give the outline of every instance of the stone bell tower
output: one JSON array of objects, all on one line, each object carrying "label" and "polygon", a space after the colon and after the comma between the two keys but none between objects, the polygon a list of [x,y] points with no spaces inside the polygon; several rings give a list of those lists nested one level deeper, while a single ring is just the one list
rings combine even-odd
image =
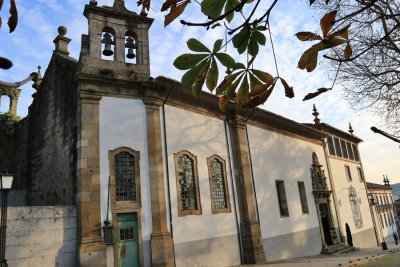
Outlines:
[{"label": "stone bell tower", "polygon": [[81,55],[80,58],[81,67],[80,72],[87,74],[122,80],[147,80],[150,76],[149,44],[148,31],[154,19],[145,17],[147,15],[143,10],[139,15],[135,12],[127,10],[125,6],[124,0],[115,0],[112,7],[103,6],[101,7],[97,6],[97,2],[92,0],[89,4],[85,6],[84,14],[88,21],[89,30],[87,35],[82,35]]}]

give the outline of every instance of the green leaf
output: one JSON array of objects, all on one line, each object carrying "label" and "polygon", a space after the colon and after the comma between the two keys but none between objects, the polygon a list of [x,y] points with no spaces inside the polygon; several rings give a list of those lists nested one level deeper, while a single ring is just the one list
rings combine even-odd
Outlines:
[{"label": "green leaf", "polygon": [[196,52],[207,52],[211,53],[211,52],[206,46],[196,39],[194,38],[192,38],[187,41],[187,45],[190,50]]},{"label": "green leaf", "polygon": [[272,84],[274,81],[274,79],[272,75],[266,72],[260,70],[252,69],[252,73],[256,75],[258,79],[259,79],[263,82],[267,84]]},{"label": "green leaf", "polygon": [[249,27],[244,26],[240,32],[235,35],[232,39],[232,42],[234,46],[237,50],[239,54],[241,54],[245,51],[246,51],[248,43],[249,43],[250,35],[248,28]]},{"label": "green leaf", "polygon": [[327,40],[322,40],[321,42],[323,46],[323,48],[319,50],[329,49],[327,48],[332,48],[345,43],[347,42],[347,40],[336,38],[332,38]]},{"label": "green leaf", "polygon": [[245,76],[239,89],[236,97],[237,103],[242,105],[247,102],[248,98],[249,90],[249,85],[247,77]]},{"label": "green leaf", "polygon": [[333,11],[332,11],[324,15],[320,21],[320,26],[323,33],[323,37],[326,37],[329,32],[332,28],[335,22],[336,14],[337,14],[337,10]]},{"label": "green leaf", "polygon": [[321,94],[326,92],[332,89],[333,88],[318,88],[316,92],[310,93],[305,96],[303,100],[304,101],[314,98]]},{"label": "green leaf", "polygon": [[[237,0],[227,0],[225,7],[225,13],[226,13],[234,8],[238,5],[239,5],[240,2]],[[230,14],[225,17],[225,18],[229,24],[230,21],[231,22],[234,17],[234,13],[236,12],[231,12]]]},{"label": "green leaf", "polygon": [[177,69],[182,70],[186,70],[191,68],[198,64],[201,61],[206,58],[210,54],[191,54],[185,53],[176,58],[173,64]]},{"label": "green leaf", "polygon": [[253,34],[250,40],[248,47],[248,52],[251,56],[255,57],[258,53],[259,49],[259,47],[257,39],[253,37],[255,35]]},{"label": "green leaf", "polygon": [[217,59],[218,59],[220,63],[226,67],[230,68],[234,68],[235,64],[235,60],[229,55],[225,53],[216,53],[215,55]]},{"label": "green leaf", "polygon": [[215,59],[213,57],[212,59],[211,67],[209,70],[207,74],[206,83],[207,88],[212,92],[215,88],[217,86],[218,78],[218,74],[219,74],[218,70],[218,66]]},{"label": "green leaf", "polygon": [[183,90],[187,91],[191,91],[194,83],[195,83],[196,79],[200,73],[201,69],[206,65],[207,61],[202,61],[201,63],[192,68],[183,75],[181,79],[181,83]]},{"label": "green leaf", "polygon": [[265,36],[262,32],[255,30],[254,30],[252,34],[252,40],[253,38],[261,45],[265,45],[266,41],[266,37]]},{"label": "green leaf", "polygon": [[249,75],[250,85],[250,91],[253,92],[254,88],[257,88],[255,87],[262,84],[262,83],[254,74],[250,73]]},{"label": "green leaf", "polygon": [[223,39],[219,39],[217,40],[216,40],[214,44],[213,53],[214,53],[218,52],[221,48],[223,43]]},{"label": "green leaf", "polygon": [[232,85],[231,81],[225,77],[223,81],[217,86],[216,91],[216,95],[220,95],[225,94],[228,89],[228,87]]},{"label": "green leaf", "polygon": [[285,91],[285,96],[289,98],[293,98],[294,96],[294,94],[293,87],[290,87],[286,81],[282,78],[280,78],[281,82],[284,87]]},{"label": "green leaf", "polygon": [[246,69],[245,65],[243,63],[237,62],[236,62],[233,67],[233,70],[242,69]]},{"label": "green leaf", "polygon": [[224,6],[226,2],[226,0],[203,0],[201,3],[201,9],[202,13],[211,18],[216,18],[220,16],[222,12]]},{"label": "green leaf", "polygon": [[206,79],[207,74],[210,67],[210,61],[204,61],[207,63],[203,66],[201,67],[199,72],[195,80],[195,82],[192,89],[192,94],[196,97],[198,97],[200,94],[203,86]]}]

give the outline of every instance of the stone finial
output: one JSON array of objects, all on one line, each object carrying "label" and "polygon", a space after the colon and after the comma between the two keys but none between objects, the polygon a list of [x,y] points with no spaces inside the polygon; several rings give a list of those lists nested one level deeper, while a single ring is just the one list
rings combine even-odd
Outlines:
[{"label": "stone finial", "polygon": [[90,0],[89,5],[96,6],[97,6],[97,1],[93,0]]},{"label": "stone finial", "polygon": [[140,15],[141,16],[147,17],[147,13],[145,9],[145,6],[143,5],[141,10]]},{"label": "stone finial", "polygon": [[38,90],[42,81],[41,71],[41,67],[40,65],[36,68],[38,68],[38,70],[36,74],[36,76],[33,80],[34,84],[33,82],[32,88],[36,89],[37,90]]},{"label": "stone finial", "polygon": [[353,135],[354,131],[351,125],[351,123],[349,123],[349,128],[348,132],[352,135]]},{"label": "stone finial", "polygon": [[387,175],[386,174],[386,178],[385,175],[383,175],[383,181],[385,186],[390,186],[390,182]]},{"label": "stone finial", "polygon": [[315,104],[313,104],[313,111],[312,115],[315,117],[314,120],[314,121],[316,125],[320,124],[320,119],[318,117],[319,113],[316,108]]},{"label": "stone finial", "polygon": [[114,0],[113,9],[117,10],[118,11],[125,11],[126,9],[124,0]]},{"label": "stone finial", "polygon": [[67,28],[64,26],[60,26],[59,28],[58,26],[58,31],[59,35],[54,39],[53,43],[55,44],[55,48],[54,52],[60,54],[65,55],[69,55],[68,48],[68,44],[72,40],[64,36],[67,32]]}]

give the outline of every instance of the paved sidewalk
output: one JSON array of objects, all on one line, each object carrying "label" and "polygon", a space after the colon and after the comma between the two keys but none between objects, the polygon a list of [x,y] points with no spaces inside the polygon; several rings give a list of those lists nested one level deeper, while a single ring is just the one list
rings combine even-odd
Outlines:
[{"label": "paved sidewalk", "polygon": [[344,267],[357,266],[361,264],[365,263],[373,259],[384,257],[386,254],[395,252],[396,253],[400,253],[400,245],[396,246],[395,244],[388,244],[388,251],[383,251],[380,247],[374,248],[367,248],[356,251],[348,252],[343,254],[325,255],[322,254],[313,256],[298,258],[265,263],[266,264],[248,265],[242,265],[240,266],[265,267],[336,267],[340,266]]}]

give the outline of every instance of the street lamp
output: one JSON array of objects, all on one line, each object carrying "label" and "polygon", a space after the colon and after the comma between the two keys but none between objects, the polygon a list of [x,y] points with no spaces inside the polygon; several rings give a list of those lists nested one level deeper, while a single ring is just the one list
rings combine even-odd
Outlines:
[{"label": "street lamp", "polygon": [[6,239],[7,217],[7,200],[8,194],[11,189],[14,176],[5,172],[7,173],[0,174],[0,191],[2,195],[1,204],[1,210],[0,233],[0,267],[8,267],[7,260],[5,259],[6,243]]}]

